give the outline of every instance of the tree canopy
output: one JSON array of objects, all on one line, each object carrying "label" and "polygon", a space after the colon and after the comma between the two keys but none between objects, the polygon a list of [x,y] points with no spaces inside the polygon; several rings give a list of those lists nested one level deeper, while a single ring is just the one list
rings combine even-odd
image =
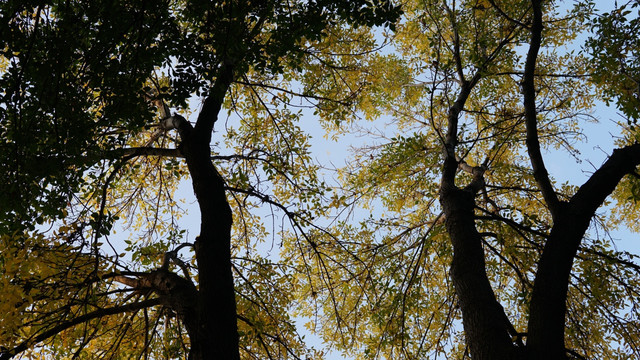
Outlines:
[{"label": "tree canopy", "polygon": [[[637,231],[640,190],[638,127],[640,92],[638,25],[640,4],[633,0],[602,13],[590,0],[571,3],[538,0],[272,1],[8,1],[0,3],[0,179],[5,185],[0,193],[0,360],[15,357],[165,359],[323,359],[327,346],[355,359],[469,358],[474,359],[610,359],[640,357],[638,305],[640,267],[635,254],[618,249],[609,232],[618,229]],[[586,123],[617,135],[603,164],[591,163],[579,151],[587,143]],[[332,168],[317,162],[311,135],[353,145],[346,164]],[[548,167],[555,154],[566,154],[589,165],[585,180],[558,182]],[[200,215],[198,235],[188,234],[181,217],[188,208],[175,193],[182,182],[191,183]],[[597,116],[604,103],[617,106],[621,120],[614,125]],[[301,321],[322,338],[322,345],[308,343],[300,332]],[[325,134],[311,134],[312,124],[321,124]]]}]

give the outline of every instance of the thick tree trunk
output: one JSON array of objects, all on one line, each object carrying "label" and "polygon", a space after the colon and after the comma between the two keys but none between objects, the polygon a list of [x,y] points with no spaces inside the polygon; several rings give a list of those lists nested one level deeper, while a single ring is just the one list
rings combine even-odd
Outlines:
[{"label": "thick tree trunk", "polygon": [[470,191],[444,186],[441,192],[441,201],[446,218],[446,225],[454,250],[451,273],[463,319],[465,334],[472,358],[489,360],[514,359],[516,349],[511,341],[507,319],[502,307],[497,301],[486,274],[484,255],[480,236],[475,227],[473,210],[474,206],[474,194]]},{"label": "thick tree trunk", "polygon": [[579,219],[564,212],[555,217],[558,222],[554,225],[539,262],[530,303],[530,316],[528,324],[528,339],[527,343],[530,359],[566,359],[564,339],[566,304],[570,273],[578,246],[589,224],[589,219]]},{"label": "thick tree trunk", "polygon": [[455,185],[456,176],[460,164],[455,154],[455,148],[457,144],[458,118],[472,89],[480,79],[481,72],[477,72],[470,81],[466,81],[459,68],[460,80],[462,85],[456,101],[449,110],[447,132],[443,149],[444,159],[440,189],[440,202],[444,212],[447,229],[454,252],[450,271],[462,313],[465,335],[472,359],[492,360],[515,359],[517,349],[513,344],[510,337],[508,320],[502,306],[498,303],[486,273],[484,254],[481,237],[476,228],[474,219],[475,195],[482,186],[484,169],[478,168],[473,171],[473,180],[464,190]]}]

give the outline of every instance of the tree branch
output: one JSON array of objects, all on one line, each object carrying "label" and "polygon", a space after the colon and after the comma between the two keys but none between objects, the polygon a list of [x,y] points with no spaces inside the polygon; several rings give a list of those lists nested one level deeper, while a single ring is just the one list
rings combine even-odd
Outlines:
[{"label": "tree branch", "polygon": [[[472,87],[477,81],[477,80],[472,83],[463,83],[458,97],[453,105],[449,110],[448,117],[448,127],[444,147],[444,161],[441,186],[455,186],[455,177],[458,167],[458,162],[455,153],[455,148],[457,144],[458,124],[460,114],[464,108],[464,104],[470,95]],[[479,71],[474,78],[479,78]]]},{"label": "tree branch", "polygon": [[533,22],[531,28],[531,38],[529,50],[527,54],[522,84],[522,89],[524,101],[526,128],[526,143],[533,170],[533,174],[542,192],[543,197],[554,219],[558,216],[560,204],[551,182],[540,150],[540,146],[538,134],[535,86],[534,80],[536,64],[542,36],[542,9],[541,0],[532,0],[533,10]]},{"label": "tree branch", "polygon": [[60,324],[32,338],[27,339],[17,346],[10,350],[6,351],[0,353],[0,360],[7,360],[26,350],[35,343],[39,343],[52,337],[63,331],[88,321],[106,316],[135,311],[146,308],[162,304],[164,299],[159,297],[134,303],[97,310],[77,317],[66,322]]},{"label": "tree branch", "polygon": [[171,157],[174,158],[184,158],[184,156],[179,149],[156,148],[154,147],[133,147],[131,148],[124,148],[115,150],[109,153],[117,154],[117,157],[126,157],[149,156]]},{"label": "tree branch", "polygon": [[[489,0],[489,3],[497,10],[499,14],[510,22],[524,28],[528,28],[527,24],[523,23],[520,19],[516,19],[510,16],[501,8],[495,3],[495,0]],[[528,9],[524,12],[528,12],[529,9]]]},{"label": "tree branch", "polygon": [[464,189],[475,193],[473,194],[477,193],[484,188],[485,184],[484,179],[484,174],[488,168],[484,165],[478,166],[472,166],[467,163],[464,160],[460,159],[458,161],[459,170],[460,169],[472,175],[472,181]]},{"label": "tree branch", "polygon": [[197,119],[195,127],[195,132],[202,143],[210,144],[214,123],[217,121],[219,112],[221,108],[228,89],[232,82],[234,77],[235,68],[235,64],[233,60],[227,57],[223,62],[218,72],[218,76],[215,81],[208,96],[206,98]]},{"label": "tree branch", "polygon": [[605,163],[580,187],[576,193],[570,200],[569,205],[581,214],[579,215],[591,219],[595,212],[612,192],[625,175],[634,173],[635,169],[640,163],[640,144],[634,144],[623,148],[615,149]]},{"label": "tree branch", "polygon": [[585,233],[597,209],[613,191],[619,182],[625,175],[633,172],[640,163],[640,144],[636,144],[615,150],[607,161],[583,184],[569,201],[565,210],[554,219],[554,225],[540,258],[530,304],[529,331],[528,345],[534,358],[552,358],[563,353],[567,295],[572,266]]}]

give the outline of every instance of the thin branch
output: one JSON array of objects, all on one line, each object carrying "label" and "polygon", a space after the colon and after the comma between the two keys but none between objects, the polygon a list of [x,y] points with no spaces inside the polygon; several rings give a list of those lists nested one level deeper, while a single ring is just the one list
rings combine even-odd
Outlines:
[{"label": "thin branch", "polygon": [[129,148],[124,148],[115,150],[109,153],[116,155],[126,157],[149,156],[155,156],[177,158],[184,158],[184,156],[179,149],[156,148],[154,147],[133,147]]},{"label": "thin branch", "polygon": [[6,351],[0,353],[0,360],[7,360],[26,350],[35,344],[48,339],[58,334],[63,331],[91,320],[101,318],[106,316],[135,311],[145,308],[155,306],[163,303],[164,299],[160,297],[134,303],[97,310],[77,317],[68,321],[61,323],[50,329],[45,331],[38,335],[23,342],[17,346],[10,350]]},{"label": "thin branch", "polygon": [[[554,78],[584,78],[591,77],[591,74],[569,74],[547,73],[534,73],[534,78],[543,78],[547,77]],[[501,71],[503,72],[498,72],[490,74],[487,74],[487,76],[493,76],[510,75],[523,76],[525,72],[521,71]]]},{"label": "thin branch", "polygon": [[462,59],[460,51],[460,38],[457,25],[455,16],[455,12],[451,9],[445,4],[445,8],[450,18],[450,21],[453,29],[454,35],[454,56],[457,74],[458,74],[459,80],[463,84],[466,82],[463,69]]},{"label": "thin branch", "polygon": [[301,93],[283,88],[267,84],[251,82],[245,77],[244,81],[236,80],[235,83],[246,86],[251,87],[258,87],[285,93],[293,96],[310,99],[322,101],[333,102],[344,106],[348,106],[352,103],[349,102],[353,96],[350,96],[344,99],[334,99],[318,95]]},{"label": "thin branch", "polygon": [[[502,8],[501,8],[496,4],[494,0],[489,0],[489,3],[497,10],[499,14],[509,21],[517,25],[528,29],[529,27],[528,25],[524,23],[519,20],[512,17],[505,13]],[[529,11],[530,7],[525,11],[525,13]]]}]

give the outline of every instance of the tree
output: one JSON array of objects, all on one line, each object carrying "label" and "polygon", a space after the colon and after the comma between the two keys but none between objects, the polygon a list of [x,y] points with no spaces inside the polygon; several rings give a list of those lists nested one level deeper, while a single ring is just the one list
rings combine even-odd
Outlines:
[{"label": "tree", "polygon": [[[340,170],[343,191],[335,205],[345,216],[328,231],[315,234],[306,259],[292,253],[289,258],[298,260],[305,314],[319,317],[319,334],[357,358],[417,359],[435,357],[485,359],[594,359],[639,357],[638,339],[640,327],[637,308],[640,269],[632,254],[615,250],[607,234],[622,225],[637,229],[637,167],[640,163],[640,147],[637,143],[638,86],[637,2],[631,2],[597,18],[590,2],[580,3],[566,13],[553,1],[408,1],[403,3],[404,16],[392,38],[393,51],[372,55],[362,69],[369,84],[358,104],[361,118],[372,119],[385,115],[389,125],[379,132],[359,123],[354,127],[377,139],[357,149],[353,163]],[[593,169],[582,184],[558,183],[549,175],[547,150],[556,148],[580,160],[576,144],[585,138],[581,132],[600,96],[617,103],[630,122],[618,128],[622,135],[604,162]],[[581,54],[562,48],[588,27],[590,15],[594,17],[592,37]],[[371,212],[371,216],[358,216],[358,208]]]},{"label": "tree", "polygon": [[[4,1],[0,6],[0,138],[3,190],[0,196],[2,247],[0,265],[3,317],[0,323],[1,359],[37,352],[58,358],[177,358],[222,359],[300,357],[308,350],[296,334],[287,310],[293,302],[287,289],[292,281],[283,264],[273,264],[250,251],[266,234],[252,210],[264,204],[280,208],[294,224],[305,223],[317,207],[314,203],[324,190],[309,161],[307,137],[295,124],[300,114],[283,106],[294,97],[308,98],[311,104],[348,102],[349,98],[319,98],[311,86],[298,93],[291,89],[297,76],[315,77],[327,64],[322,63],[323,42],[340,42],[341,32],[368,36],[364,26],[391,25],[401,11],[388,1],[281,1]],[[194,243],[186,242],[177,221],[181,211],[173,196],[177,182],[189,174],[201,215],[200,232]],[[212,131],[224,106],[242,116],[239,127],[227,129],[226,141],[239,152],[233,155],[212,154]],[[111,241],[119,219],[142,235],[128,240],[124,251]],[[188,99],[194,94],[204,99],[193,124],[177,112],[188,111]],[[365,50],[374,45],[371,41],[357,44]]]}]

